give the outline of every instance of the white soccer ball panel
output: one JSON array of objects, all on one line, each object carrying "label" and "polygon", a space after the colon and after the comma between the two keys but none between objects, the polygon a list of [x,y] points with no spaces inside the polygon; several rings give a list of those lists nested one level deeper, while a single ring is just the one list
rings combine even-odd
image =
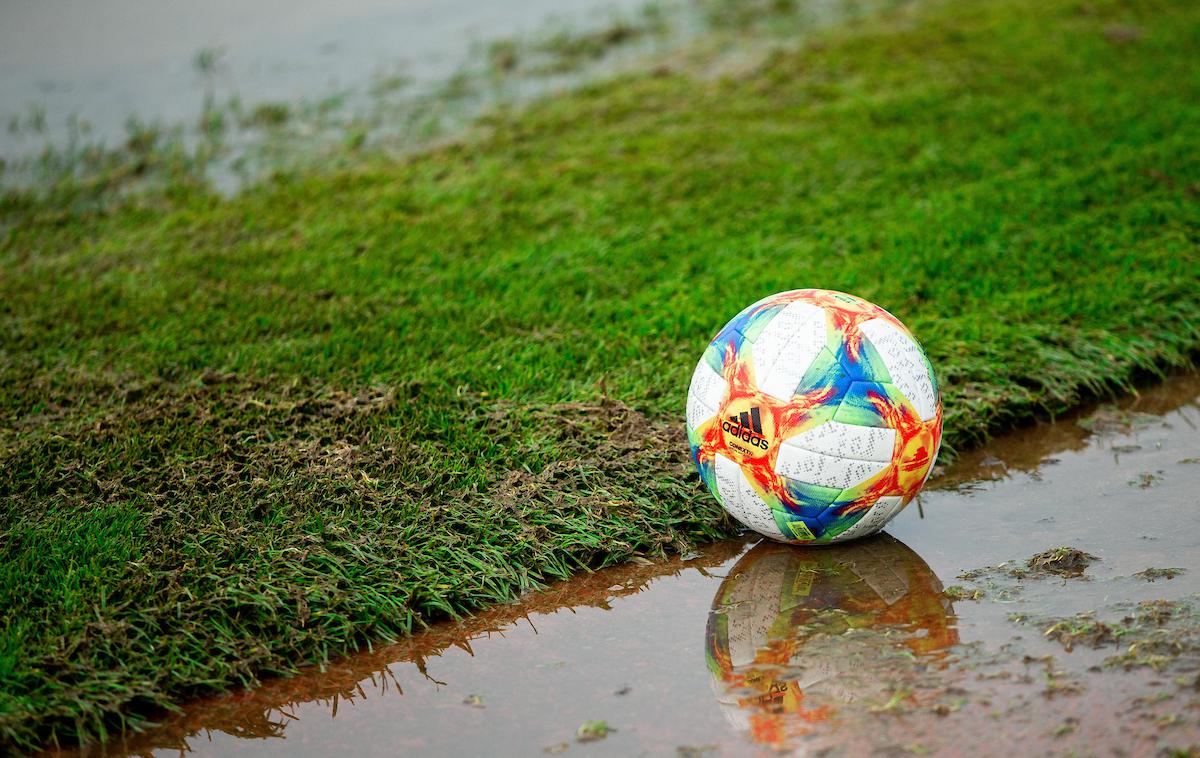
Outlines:
[{"label": "white soccer ball panel", "polygon": [[923,421],[931,420],[936,415],[937,399],[933,384],[921,349],[914,340],[888,321],[876,317],[860,325],[860,332],[871,344],[882,359],[894,385],[907,397]]},{"label": "white soccer ball panel", "polygon": [[778,539],[785,538],[776,523],[772,511],[747,480],[742,468],[736,463],[723,455],[718,454],[714,457],[718,494],[721,502],[725,509],[742,524],[766,536]]},{"label": "white soccer ball panel", "polygon": [[697,365],[692,377],[687,400],[686,416],[688,427],[696,429],[704,422],[716,415],[728,389],[727,381],[703,359]]},{"label": "white soccer ball panel", "polygon": [[867,461],[822,454],[798,447],[789,440],[781,445],[774,470],[782,476],[801,482],[839,490],[843,490],[860,484],[882,472],[890,465],[890,461]]},{"label": "white soccer ball panel", "polygon": [[895,430],[890,428],[860,426],[834,421],[830,421],[791,438],[787,443],[804,450],[836,457],[844,457],[864,461],[890,461],[894,453],[896,434]]},{"label": "white soccer ball panel", "polygon": [[899,496],[885,496],[879,498],[865,514],[847,530],[832,538],[830,542],[839,542],[867,536],[880,530],[903,505],[903,498]]},{"label": "white soccer ball panel", "polygon": [[825,346],[827,337],[826,314],[822,308],[804,302],[795,302],[786,306],[768,322],[750,347],[756,382],[760,390],[782,401],[791,399],[805,373]]}]

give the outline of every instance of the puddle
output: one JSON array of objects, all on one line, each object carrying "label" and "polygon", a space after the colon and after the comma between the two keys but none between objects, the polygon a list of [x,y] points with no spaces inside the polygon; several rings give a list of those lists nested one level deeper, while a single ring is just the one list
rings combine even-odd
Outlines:
[{"label": "puddle", "polygon": [[[162,170],[185,172],[227,195],[274,171],[336,166],[366,145],[397,156],[461,132],[483,112],[601,77],[630,55],[645,52],[651,33],[631,34],[579,59],[566,71],[527,77],[493,65],[493,48],[517,52],[525,39],[570,46],[644,20],[644,0],[521,0],[502,4],[468,0],[323,0],[192,3],[170,0],[148,5],[140,0],[112,0],[101,5],[72,0],[54,0],[5,8],[0,26],[0,188],[52,188],[64,182],[122,179],[135,186],[152,186],[169,178]],[[119,168],[126,164],[138,167],[130,182]]]},{"label": "puddle", "polygon": [[[108,750],[113,754],[329,754],[383,754],[752,755],[787,750],[833,755],[976,752],[1153,754],[1200,741],[1200,549],[1200,376],[1174,378],[1121,403],[1011,434],[965,456],[879,537],[837,548],[803,550],[745,539],[711,545],[686,559],[621,567],[583,576],[507,605],[291,679],[189,705],[183,715]],[[1069,570],[1030,557],[1065,544],[1091,555]],[[601,739],[577,741],[580,725],[598,720],[609,728]]]},{"label": "puddle", "polygon": [[186,175],[228,195],[272,172],[340,167],[365,148],[395,158],[465,133],[482,115],[508,112],[534,99],[632,71],[686,71],[707,76],[750,72],[776,50],[797,46],[815,30],[875,12],[893,0],[815,0],[742,4],[725,0],[522,0],[500,4],[473,0],[323,0],[186,3],[181,0],[111,0],[101,5],[74,0],[49,0],[5,7],[0,28],[0,189],[49,189],[74,183],[119,188],[153,187]]},{"label": "puddle", "polygon": [[247,103],[315,100],[371,80],[371,76],[403,75],[410,85],[427,85],[453,75],[478,41],[527,32],[556,15],[582,28],[595,25],[599,15],[633,11],[643,0],[523,0],[501,4],[471,0],[305,0],[299,2],[216,0],[199,5],[181,0],[109,0],[101,5],[83,0],[52,0],[6,6],[0,32],[0,110],[5,124],[40,111],[43,128],[0,130],[0,154],[14,154],[68,139],[70,118],[86,120],[93,136],[110,142],[124,140],[126,121],[133,115],[145,122],[197,122],[207,83],[196,59],[204,50],[218,55],[213,84],[219,97],[237,95]]}]

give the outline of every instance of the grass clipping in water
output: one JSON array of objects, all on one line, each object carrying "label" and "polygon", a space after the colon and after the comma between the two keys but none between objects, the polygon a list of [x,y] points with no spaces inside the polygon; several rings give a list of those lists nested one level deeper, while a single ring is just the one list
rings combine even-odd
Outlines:
[{"label": "grass clipping in water", "polygon": [[1194,600],[1159,600],[1141,601],[1120,619],[1109,621],[1100,620],[1091,612],[1058,619],[1042,619],[1034,622],[1044,626],[1043,636],[1059,642],[1068,653],[1077,646],[1096,649],[1115,648],[1119,651],[1105,660],[1105,665],[1124,668],[1147,667],[1159,670],[1179,667],[1194,674],[1192,662],[1197,651],[1200,625]]},{"label": "grass clipping in water", "polygon": [[[855,292],[894,311],[923,339],[945,388],[946,444],[959,448],[1035,413],[1056,411],[1130,382],[1136,372],[1187,364],[1200,344],[1194,184],[1200,157],[1187,137],[1200,129],[1200,70],[1194,66],[1198,5],[993,0],[974,4],[916,3],[772,58],[734,78],[629,77],[487,121],[490,136],[401,162],[360,156],[341,174],[290,175],[226,201],[184,183],[98,213],[7,194],[0,207],[0,746],[30,748],[48,741],[97,740],[191,696],[276,675],[522,592],[584,568],[675,550],[734,531],[690,472],[681,420],[688,375],[713,330],[744,305],[774,291],[813,285]],[[1105,35],[1115,23],[1141,29],[1137,39]]]},{"label": "grass clipping in water", "polygon": [[1045,551],[1031,557],[1026,564],[1030,570],[1056,574],[1061,576],[1070,577],[1080,576],[1092,562],[1099,561],[1097,557],[1075,548],[1064,546]]}]

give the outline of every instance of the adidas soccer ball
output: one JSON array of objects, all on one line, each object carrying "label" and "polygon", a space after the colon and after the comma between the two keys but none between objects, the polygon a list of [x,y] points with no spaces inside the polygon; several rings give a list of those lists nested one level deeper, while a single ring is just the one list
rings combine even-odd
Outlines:
[{"label": "adidas soccer ball", "polygon": [[693,373],[686,406],[686,424],[693,460],[710,491],[740,523],[772,539],[794,543],[830,543],[861,537],[877,532],[915,497],[929,476],[940,446],[942,410],[936,379],[923,349],[900,321],[880,307],[845,293],[810,289],[778,293],[749,306],[728,323],[711,342]]}]

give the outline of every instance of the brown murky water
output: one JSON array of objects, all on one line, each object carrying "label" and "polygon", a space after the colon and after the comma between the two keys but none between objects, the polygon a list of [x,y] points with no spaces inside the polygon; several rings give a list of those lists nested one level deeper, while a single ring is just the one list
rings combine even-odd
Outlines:
[{"label": "brown murky water", "polygon": [[[326,669],[191,705],[184,714],[111,750],[136,754],[219,754],[640,755],[752,755],[782,751],[839,755],[914,753],[995,755],[1061,753],[1147,755],[1200,743],[1200,617],[1193,605],[1200,587],[1200,377],[1178,377],[1114,406],[1023,430],[965,456],[879,537],[833,549],[805,550],[743,540],[716,544],[683,559],[596,572],[458,623],[446,623],[404,642],[349,658]],[[1098,558],[1079,576],[1026,569],[1025,558],[1060,544],[1076,547]],[[602,719],[611,730],[601,740],[577,741],[580,724]],[[1147,568],[1183,570],[1172,578],[1137,576]]]}]

